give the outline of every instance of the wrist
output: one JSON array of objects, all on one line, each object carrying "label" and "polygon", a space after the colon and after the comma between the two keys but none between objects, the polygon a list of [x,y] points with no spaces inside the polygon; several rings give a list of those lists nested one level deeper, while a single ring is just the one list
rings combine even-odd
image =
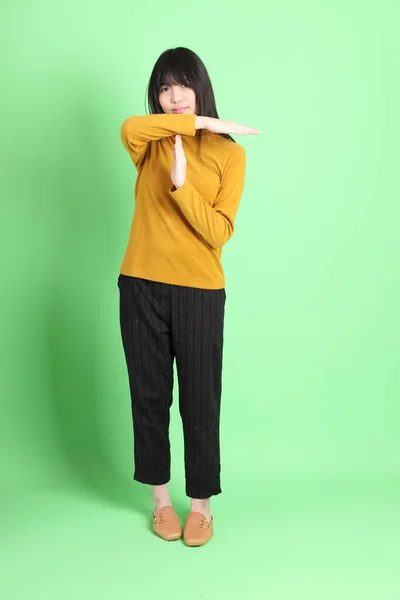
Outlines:
[{"label": "wrist", "polygon": [[195,129],[202,129],[206,128],[207,117],[200,116],[196,116],[195,121]]}]

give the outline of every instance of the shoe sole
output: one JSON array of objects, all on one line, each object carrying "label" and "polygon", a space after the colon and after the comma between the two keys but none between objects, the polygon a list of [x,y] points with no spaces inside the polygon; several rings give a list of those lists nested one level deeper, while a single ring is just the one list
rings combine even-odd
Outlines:
[{"label": "shoe sole", "polygon": [[182,538],[182,534],[172,537],[165,537],[159,533],[157,531],[153,530],[156,535],[162,539],[163,539],[166,541],[175,541]]}]

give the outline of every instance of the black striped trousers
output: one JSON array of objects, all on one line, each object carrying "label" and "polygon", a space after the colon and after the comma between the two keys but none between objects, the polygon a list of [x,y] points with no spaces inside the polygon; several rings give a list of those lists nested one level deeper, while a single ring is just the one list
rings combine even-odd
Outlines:
[{"label": "black striped trousers", "polygon": [[176,359],[179,388],[179,408],[183,426],[186,493],[190,498],[206,498],[221,493],[220,480],[220,441],[219,437],[224,316],[226,295],[224,289],[213,290],[166,284],[120,274],[118,280],[120,296],[120,326],[129,379],[134,437],[134,480],[151,485],[160,485],[169,482],[171,461],[170,452],[169,427],[173,387],[173,363]]}]

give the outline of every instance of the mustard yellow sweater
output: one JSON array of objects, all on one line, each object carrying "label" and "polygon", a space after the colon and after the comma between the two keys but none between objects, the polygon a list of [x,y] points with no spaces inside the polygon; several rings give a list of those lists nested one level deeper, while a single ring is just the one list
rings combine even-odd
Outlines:
[{"label": "mustard yellow sweater", "polygon": [[[234,233],[234,221],[244,186],[245,174],[245,149],[239,144],[205,130],[200,157],[207,163],[200,162],[197,152],[198,142],[195,126],[195,115],[184,115],[156,114],[143,116],[132,116],[123,122],[120,132],[122,142],[129,154],[138,172],[135,188],[135,208],[128,243],[119,273],[165,283],[199,288],[218,289],[225,287],[225,278],[221,260],[222,247]],[[183,147],[187,160],[187,175],[185,183],[177,190],[170,179],[174,156],[175,134],[181,134]]]}]

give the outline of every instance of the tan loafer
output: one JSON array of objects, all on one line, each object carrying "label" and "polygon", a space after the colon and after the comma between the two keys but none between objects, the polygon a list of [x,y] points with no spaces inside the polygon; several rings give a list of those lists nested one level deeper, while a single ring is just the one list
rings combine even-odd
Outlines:
[{"label": "tan loafer", "polygon": [[200,546],[208,542],[211,538],[213,534],[213,516],[209,522],[204,515],[198,512],[190,511],[187,517],[184,529],[184,541],[189,546]]},{"label": "tan loafer", "polygon": [[182,535],[182,528],[177,514],[172,506],[163,506],[157,513],[153,513],[153,529],[159,536],[168,541],[180,539]]}]

